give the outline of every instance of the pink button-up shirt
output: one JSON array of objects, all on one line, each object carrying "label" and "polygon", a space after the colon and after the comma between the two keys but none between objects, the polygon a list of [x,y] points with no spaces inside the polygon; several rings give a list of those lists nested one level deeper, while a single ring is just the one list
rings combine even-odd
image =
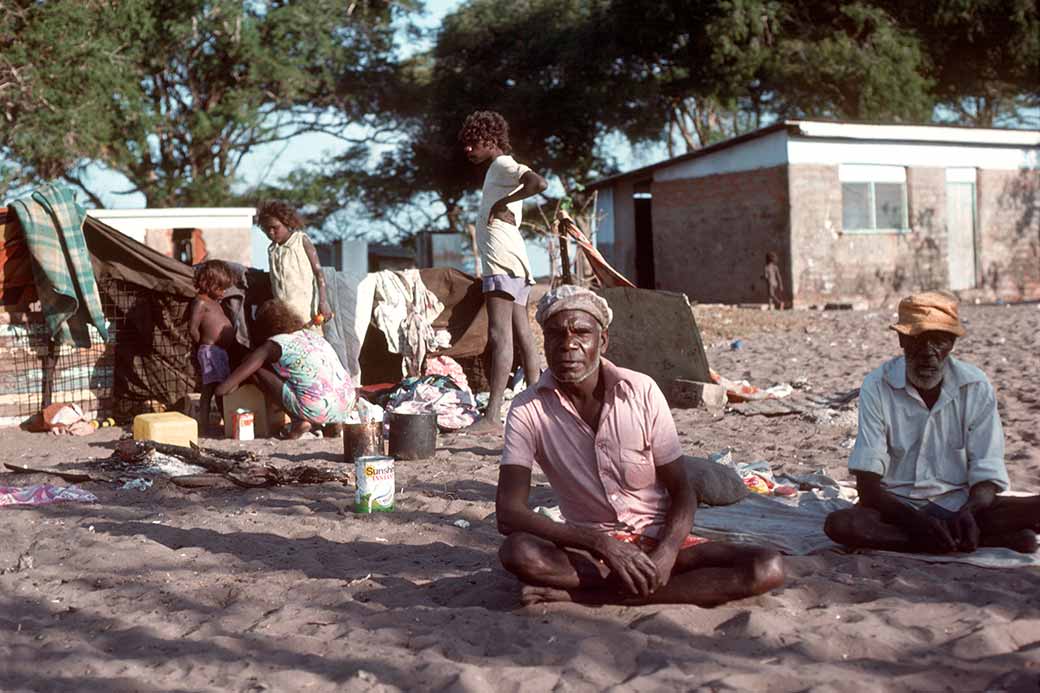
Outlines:
[{"label": "pink button-up shirt", "polygon": [[560,390],[550,371],[546,369],[535,387],[527,389],[515,399],[507,418],[502,463],[532,468],[534,461],[543,470],[559,500],[562,513],[568,523],[598,531],[632,531],[655,536],[663,527],[670,501],[669,494],[656,475],[656,467],[673,462],[683,454],[674,423],[665,398],[653,379],[642,373],[618,367],[603,358],[600,377],[605,381],[604,403],[596,432],[582,419],[571,402]]}]

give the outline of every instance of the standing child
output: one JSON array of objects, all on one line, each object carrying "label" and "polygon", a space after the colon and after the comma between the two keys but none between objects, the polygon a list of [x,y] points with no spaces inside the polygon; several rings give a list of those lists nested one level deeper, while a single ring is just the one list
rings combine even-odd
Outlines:
[{"label": "standing child", "polygon": [[767,282],[768,288],[768,300],[771,309],[778,310],[783,309],[783,282],[778,264],[778,258],[776,252],[767,252],[766,257],[766,264],[764,269],[763,278]]},{"label": "standing child", "polygon": [[[234,280],[230,267],[222,261],[212,260],[201,264],[195,269],[194,284],[198,294],[190,306],[189,319],[189,333],[197,348],[196,354],[202,375],[202,387],[198,417],[199,429],[202,434],[208,433],[211,402],[216,389],[231,373],[228,352],[235,342],[235,330],[219,303],[221,299]],[[218,397],[218,406],[222,407],[222,403]]]},{"label": "standing child", "polygon": [[514,348],[519,348],[528,383],[533,383],[539,372],[539,361],[528,319],[527,302],[534,281],[524,241],[519,230],[522,218],[522,200],[542,192],[548,187],[545,179],[511,157],[507,122],[498,112],[478,110],[467,117],[459,134],[459,139],[469,160],[475,164],[488,164],[477,221],[477,237],[483,276],[482,284],[489,320],[489,345],[491,350],[490,395],[484,419],[471,426],[469,430],[476,433],[501,431],[499,416],[507,381],[514,357]]},{"label": "standing child", "polygon": [[297,212],[284,202],[268,201],[261,205],[258,212],[258,224],[271,241],[268,252],[273,297],[288,304],[298,315],[304,323],[312,323],[318,333],[322,331],[320,323],[331,318],[332,313],[327,300],[325,279],[314,247],[308,236],[301,229],[304,223]]}]

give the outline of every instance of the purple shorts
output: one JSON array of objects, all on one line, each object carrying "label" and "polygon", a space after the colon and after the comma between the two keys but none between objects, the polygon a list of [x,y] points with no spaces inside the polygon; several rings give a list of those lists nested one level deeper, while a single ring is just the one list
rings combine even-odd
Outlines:
[{"label": "purple shorts", "polygon": [[526,305],[531,291],[531,285],[527,283],[525,279],[512,277],[508,275],[497,274],[484,276],[482,280],[482,293],[501,292],[505,293],[513,298],[513,302],[520,305]]},{"label": "purple shorts", "polygon": [[197,357],[202,373],[202,384],[206,385],[223,382],[231,374],[228,353],[222,348],[216,345],[204,345],[198,345]]}]

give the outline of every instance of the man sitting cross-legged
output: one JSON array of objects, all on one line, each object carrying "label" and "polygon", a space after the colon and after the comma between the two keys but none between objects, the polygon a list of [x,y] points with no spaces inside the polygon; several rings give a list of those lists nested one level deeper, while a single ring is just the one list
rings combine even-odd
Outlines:
[{"label": "man sitting cross-legged", "polygon": [[[664,396],[651,377],[613,365],[601,356],[607,347],[611,312],[605,300],[585,289],[565,285],[545,295],[535,316],[543,331],[548,368],[538,381],[515,399],[507,419],[496,503],[499,529],[506,537],[499,553],[503,566],[525,583],[521,599],[528,604],[543,601],[574,601],[588,603],[688,603],[709,606],[765,592],[783,584],[784,572],[780,555],[769,549],[712,542],[690,535],[697,500],[686,479],[678,435]],[[559,524],[528,509],[532,464],[542,468],[558,498],[566,524]]]},{"label": "man sitting cross-legged", "polygon": [[1003,436],[994,389],[980,369],[949,356],[957,338],[964,335],[955,297],[944,292],[928,292],[907,297],[899,304],[898,323],[893,326],[904,354],[887,362],[867,376],[860,391],[859,430],[848,468],[855,474],[860,501],[855,508],[833,512],[826,520],[825,531],[834,541],[853,547],[941,553],[974,551],[977,546],[1001,546],[1032,553],[1037,547],[1036,531],[1040,530],[1040,496],[1018,497],[996,495],[1008,488]]}]

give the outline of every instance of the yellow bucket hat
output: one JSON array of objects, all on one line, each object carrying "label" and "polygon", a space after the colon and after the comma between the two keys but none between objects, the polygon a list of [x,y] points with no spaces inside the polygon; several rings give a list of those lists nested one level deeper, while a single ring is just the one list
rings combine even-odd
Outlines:
[{"label": "yellow bucket hat", "polygon": [[904,335],[915,336],[927,331],[944,331],[960,337],[965,335],[966,331],[959,319],[958,310],[958,299],[951,293],[944,291],[928,291],[909,296],[901,300],[898,307],[898,322],[889,327]]}]

